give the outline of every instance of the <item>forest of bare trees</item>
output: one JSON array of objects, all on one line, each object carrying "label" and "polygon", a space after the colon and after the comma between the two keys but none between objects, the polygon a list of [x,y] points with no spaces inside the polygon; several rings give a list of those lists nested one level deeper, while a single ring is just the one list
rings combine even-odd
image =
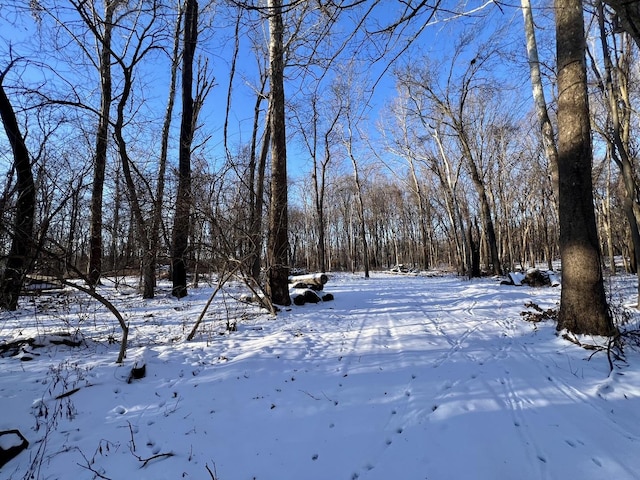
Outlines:
[{"label": "forest of bare trees", "polygon": [[[1,308],[16,310],[21,287],[31,275],[82,279],[93,289],[105,276],[140,275],[141,297],[153,298],[158,276],[172,277],[174,297],[181,298],[205,276],[235,271],[277,304],[289,304],[287,279],[292,269],[316,271],[387,269],[399,264],[416,269],[436,268],[470,276],[502,273],[529,266],[552,268],[554,260],[563,259],[562,325],[570,330],[612,333],[602,282],[603,272],[639,272],[640,252],[638,166],[638,10],[621,2],[562,0],[503,5],[499,2],[232,0],[209,1],[115,0],[88,3],[71,0],[42,0],[28,3],[9,2],[1,14],[0,106],[4,128],[0,134],[0,204]],[[581,323],[588,310],[592,325]]]}]

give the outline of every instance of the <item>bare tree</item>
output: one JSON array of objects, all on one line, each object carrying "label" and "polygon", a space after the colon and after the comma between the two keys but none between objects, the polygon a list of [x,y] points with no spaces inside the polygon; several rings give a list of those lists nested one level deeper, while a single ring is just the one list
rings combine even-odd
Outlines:
[{"label": "bare tree", "polygon": [[[327,180],[333,155],[332,151],[336,136],[336,128],[342,114],[342,106],[339,101],[334,101],[333,104],[325,105],[321,103],[322,94],[314,91],[311,95],[310,105],[311,109],[306,120],[301,117],[301,112],[295,113],[299,124],[298,128],[304,144],[311,158],[312,164],[311,176],[315,223],[317,234],[317,264],[320,271],[325,272],[327,265],[326,243],[327,223],[325,203],[326,197]],[[329,116],[326,124],[322,119],[328,112]]]},{"label": "bare tree", "polygon": [[286,149],[284,74],[285,59],[284,42],[283,4],[281,0],[268,0],[268,10],[270,35],[269,48],[270,70],[270,83],[271,89],[269,118],[271,134],[271,198],[269,214],[268,273],[268,291],[272,302],[278,305],[289,305],[291,301],[288,286],[289,261],[288,218],[287,156]]},{"label": "bare tree", "polygon": [[[142,267],[144,287],[143,298],[152,298],[155,282],[155,275],[149,275],[156,269],[153,263],[153,270],[147,265],[153,262],[152,228],[153,214],[148,218],[137,187],[138,180],[147,188],[149,197],[153,198],[152,189],[147,179],[142,175],[130,156],[128,143],[125,137],[125,126],[127,122],[126,110],[129,104],[134,86],[134,74],[139,65],[150,53],[160,48],[154,38],[160,37],[162,26],[157,26],[159,13],[157,4],[151,4],[148,8],[140,4],[137,10],[140,14],[135,19],[130,27],[132,31],[138,31],[137,35],[129,36],[121,52],[112,52],[113,59],[120,68],[122,73],[121,84],[121,90],[116,103],[116,116],[113,126],[114,135],[120,159],[133,221],[135,225],[134,235],[138,244],[142,250]],[[163,179],[159,179],[157,184],[162,185]]]},{"label": "bare tree", "polygon": [[94,23],[83,2],[74,5],[85,21],[93,31],[96,38],[96,46],[99,57],[100,93],[101,97],[96,140],[92,192],[90,209],[91,215],[89,261],[87,278],[90,286],[94,287],[99,283],[102,272],[103,242],[102,238],[103,220],[102,204],[107,158],[108,136],[112,98],[111,51],[112,35],[114,27],[114,14],[121,0],[106,0],[105,4],[104,18],[101,23],[103,31],[99,30],[98,22]]},{"label": "bare tree", "polygon": [[169,137],[176,94],[177,75],[179,63],[179,53],[180,35],[183,12],[182,6],[178,0],[177,9],[178,13],[175,25],[173,46],[171,57],[170,79],[166,111],[161,134],[161,149],[158,161],[158,169],[156,190],[153,205],[147,257],[143,262],[143,298],[153,298],[155,291],[156,268],[158,261],[158,253],[160,242],[160,229],[162,222],[163,203],[165,187],[165,181],[168,152]]},{"label": "bare tree", "polygon": [[[619,169],[623,186],[622,206],[630,229],[631,240],[633,245],[635,264],[640,265],[640,229],[638,222],[640,215],[640,206],[638,202],[640,190],[637,183],[630,146],[631,116],[631,105],[629,93],[629,67],[631,60],[630,41],[625,42],[623,37],[620,47],[615,49],[617,60],[614,64],[608,40],[604,7],[602,1],[596,0],[596,10],[603,66],[603,72],[598,71],[595,60],[591,55],[591,62],[597,82],[605,104],[607,125],[601,129],[602,135],[608,144],[608,153]],[[638,276],[638,296],[636,305],[640,306],[640,269],[636,269]]]},{"label": "bare tree", "polygon": [[552,183],[556,201],[558,197],[558,155],[554,131],[549,115],[543,87],[539,56],[535,32],[535,27],[530,0],[521,0],[521,4],[524,20],[526,43],[533,97],[545,154],[548,160],[552,178]]},{"label": "bare tree", "polygon": [[410,99],[420,99],[420,104],[415,105],[416,115],[424,117],[421,121],[427,127],[430,122],[436,124],[455,139],[478,198],[478,207],[488,251],[488,267],[493,274],[501,274],[501,266],[493,217],[491,195],[486,177],[490,160],[485,151],[486,133],[493,125],[493,116],[495,112],[490,110],[491,103],[499,103],[500,99],[495,89],[487,80],[482,78],[482,74],[487,71],[495,51],[490,48],[478,47],[474,58],[463,67],[461,76],[455,74],[457,64],[461,63],[461,57],[471,38],[467,36],[462,38],[456,49],[445,79],[441,80],[437,75],[438,67],[430,66],[425,59],[426,66],[409,66],[399,74],[400,80]]},{"label": "bare tree", "polygon": [[557,330],[565,329],[578,334],[610,335],[615,331],[606,299],[603,282],[600,251],[594,211],[591,173],[592,159],[591,134],[585,60],[585,38],[582,0],[555,0],[558,83],[558,151],[560,246],[563,274],[563,284]]},{"label": "bare tree", "polygon": [[17,178],[16,186],[17,194],[16,208],[13,223],[11,246],[4,268],[0,282],[0,308],[10,310],[17,310],[19,294],[22,288],[27,269],[33,260],[32,255],[34,250],[33,239],[34,218],[36,203],[36,195],[30,156],[18,123],[15,113],[4,88],[4,78],[9,70],[10,65],[0,75],[0,116],[13,153],[13,165]]},{"label": "bare tree", "polygon": [[350,112],[345,115],[347,117],[345,129],[346,130],[344,142],[348,157],[351,161],[353,168],[353,179],[355,188],[356,202],[358,214],[360,239],[362,243],[362,254],[364,273],[365,278],[370,278],[369,250],[367,236],[362,184],[360,174],[359,163],[355,155],[353,147],[355,142],[354,129]]},{"label": "bare tree", "polygon": [[179,179],[172,237],[172,280],[173,284],[172,295],[178,298],[182,298],[188,294],[187,285],[187,269],[186,260],[190,227],[191,203],[191,151],[196,115],[194,111],[193,88],[193,69],[198,30],[198,5],[197,0],[186,0],[184,19],[184,26],[182,84],[182,115],[180,132],[179,155]]}]

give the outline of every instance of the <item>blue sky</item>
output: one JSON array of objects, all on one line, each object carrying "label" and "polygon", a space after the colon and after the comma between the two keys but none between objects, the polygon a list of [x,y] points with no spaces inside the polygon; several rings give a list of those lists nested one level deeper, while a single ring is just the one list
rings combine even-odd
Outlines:
[{"label": "blue sky", "polygon": [[[361,74],[358,81],[363,89],[370,91],[374,82],[376,86],[369,100],[366,129],[375,137],[375,125],[380,119],[384,105],[396,94],[392,70],[403,62],[419,61],[425,56],[435,61],[442,60],[445,66],[455,44],[461,37],[462,32],[473,28],[478,30],[478,37],[485,40],[498,28],[505,27],[507,32],[503,40],[510,49],[520,41],[521,16],[518,8],[501,8],[478,1],[471,1],[457,7],[473,14],[448,21],[452,14],[443,10],[431,18],[431,24],[423,29],[424,23],[429,17],[427,10],[407,25],[387,55],[374,62],[363,60],[359,63]],[[230,65],[233,49],[233,19],[226,18],[220,10],[210,15],[205,14],[201,17],[212,24],[201,36],[200,53],[209,58],[209,67],[216,84],[209,95],[201,114],[201,121],[204,125],[203,134],[209,137],[206,150],[211,157],[220,158],[224,155],[222,131],[226,104]],[[249,37],[245,35],[241,40],[229,122],[229,140],[232,151],[239,145],[246,145],[250,140],[255,94],[253,87],[257,80],[256,57],[250,46]],[[362,29],[345,50],[337,65],[342,65],[351,58],[350,54],[357,48],[359,54],[372,56],[375,51],[380,51],[383,34],[373,34],[374,41],[368,40],[367,33],[391,24],[399,17],[403,2],[395,1],[383,1],[374,10],[366,29]],[[167,93],[168,61],[161,55],[155,55],[153,62],[144,65],[137,77],[145,84],[143,93],[147,103],[142,112],[146,116],[163,116]],[[55,57],[45,50],[41,53],[45,58],[30,58],[29,48],[23,41],[36,38],[36,26],[31,16],[25,14],[9,16],[11,12],[5,8],[4,27],[0,36],[0,47],[6,55],[10,43],[17,55],[24,55],[31,61],[53,62]],[[286,88],[291,100],[299,104],[307,101],[308,93],[299,89],[302,81],[309,83],[309,77],[303,77],[299,67],[289,67],[286,74],[290,80]],[[294,137],[289,144],[290,172],[300,172],[308,168],[308,156]],[[70,84],[76,83],[88,93],[97,91],[97,85],[87,85],[87,77],[70,78],[71,73],[61,60],[56,60],[58,70]],[[354,29],[354,13],[344,17],[337,27],[346,35]],[[29,67],[22,79],[36,78],[43,71],[38,67]],[[419,30],[423,31],[407,50],[403,49],[408,39],[414,37]],[[330,41],[337,45],[343,41],[337,36]],[[294,125],[290,124],[288,132],[291,136],[295,133]],[[9,76],[7,83],[17,79],[18,68],[14,77]],[[178,97],[175,114],[179,114],[180,108]],[[323,81],[328,84],[332,77],[328,75]],[[53,80],[55,76],[51,71],[47,76]],[[505,71],[503,75],[514,77],[510,72]],[[453,3],[449,3],[446,8],[453,9]],[[528,88],[525,77],[524,88]],[[174,127],[180,122],[175,119]]]}]

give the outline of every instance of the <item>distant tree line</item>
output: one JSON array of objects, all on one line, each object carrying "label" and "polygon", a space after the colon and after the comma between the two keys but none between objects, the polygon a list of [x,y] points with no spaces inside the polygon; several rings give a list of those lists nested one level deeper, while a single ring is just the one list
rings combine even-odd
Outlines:
[{"label": "distant tree line", "polygon": [[[455,11],[439,2],[401,2],[390,11],[388,2],[226,1],[204,3],[113,0],[98,2],[44,0],[26,5],[11,2],[1,15],[24,39],[3,38],[4,61],[0,66],[0,102],[4,132],[0,162],[6,179],[0,189],[1,307],[17,309],[19,293],[29,274],[82,278],[93,289],[106,275],[139,275],[143,298],[154,297],[157,277],[166,274],[173,282],[173,295],[181,298],[206,275],[235,271],[278,304],[289,304],[287,279],[291,269],[368,271],[402,265],[417,269],[447,269],[466,275],[501,274],[516,268],[541,264],[549,268],[562,257],[565,269],[564,317],[584,317],[586,311],[569,313],[570,292],[577,298],[600,297],[603,266],[615,273],[619,257],[628,273],[640,271],[640,203],[637,172],[638,10],[622,2],[556,0],[553,9],[532,9],[528,0],[521,0],[525,28],[499,23],[507,8],[488,3],[472,11]],[[444,57],[425,50],[424,34],[444,19],[458,26]],[[592,273],[590,292],[574,290],[571,277]],[[243,136],[233,134],[242,88]],[[380,83],[395,87],[381,104]],[[534,26],[556,23],[556,36]],[[604,331],[611,330],[610,318],[603,312]],[[210,109],[212,92],[218,92],[215,112]],[[587,308],[606,312],[606,302]],[[570,97],[562,85],[577,86]],[[576,243],[586,247],[572,257]]]}]

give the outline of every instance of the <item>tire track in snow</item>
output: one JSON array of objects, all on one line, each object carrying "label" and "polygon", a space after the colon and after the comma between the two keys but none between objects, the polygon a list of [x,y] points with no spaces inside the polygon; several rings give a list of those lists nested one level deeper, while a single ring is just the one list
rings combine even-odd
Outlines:
[{"label": "tire track in snow", "polygon": [[[375,401],[379,403],[381,428],[371,440],[368,453],[358,460],[349,478],[364,478],[378,467],[379,463],[383,462],[389,449],[395,445],[404,432],[408,417],[412,411],[414,383],[418,376],[412,368],[413,373],[406,378],[398,378],[393,370],[405,371],[405,365],[414,365],[416,361],[416,346],[411,344],[415,335],[424,329],[424,324],[415,318],[415,308],[397,304],[381,306],[376,303],[384,292],[372,298],[363,315],[371,321],[356,324],[350,322],[344,338],[350,338],[351,343],[345,346],[345,356],[341,359],[344,364],[341,371],[345,386],[360,374],[374,370],[382,375],[383,382],[388,386],[382,397]],[[361,356],[365,352],[369,353],[365,357]]]}]

